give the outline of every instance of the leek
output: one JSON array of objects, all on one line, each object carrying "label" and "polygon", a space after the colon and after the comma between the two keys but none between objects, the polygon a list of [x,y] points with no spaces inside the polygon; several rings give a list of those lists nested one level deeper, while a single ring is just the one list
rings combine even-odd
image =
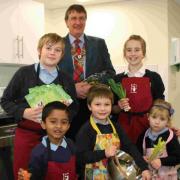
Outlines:
[{"label": "leek", "polygon": [[116,83],[113,79],[109,79],[108,82],[108,83],[110,86],[112,90],[119,98],[119,99],[126,98],[126,91],[123,87],[121,83]]},{"label": "leek", "polygon": [[152,153],[149,157],[148,159],[149,161],[150,162],[155,159],[159,157],[160,153],[161,155],[165,149],[166,145],[166,142],[162,140],[161,136],[158,141],[157,145],[154,145],[154,148]]},{"label": "leek", "polygon": [[[110,86],[112,90],[118,97],[120,99],[126,98],[126,91],[122,85],[121,83],[117,83],[112,79],[108,79],[108,83]],[[124,111],[129,111],[131,109],[129,105],[128,107],[124,108]]]}]

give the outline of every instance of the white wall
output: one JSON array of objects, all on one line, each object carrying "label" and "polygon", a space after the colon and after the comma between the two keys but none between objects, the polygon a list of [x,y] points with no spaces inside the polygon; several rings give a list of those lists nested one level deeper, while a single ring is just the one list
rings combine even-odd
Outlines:
[{"label": "white wall", "polygon": [[[180,85],[179,81],[180,77],[180,64],[178,68],[178,66],[169,66],[169,87],[168,85],[169,93],[169,101],[172,103],[175,110],[175,113],[173,119],[174,119],[173,123],[174,123],[176,127],[180,127],[180,123],[178,122],[180,117]],[[180,38],[180,0],[178,5],[175,1],[169,0],[168,1],[168,17],[169,43],[169,49],[171,50],[171,38],[176,37]],[[171,51],[170,50],[169,56],[169,60],[171,57]]]}]

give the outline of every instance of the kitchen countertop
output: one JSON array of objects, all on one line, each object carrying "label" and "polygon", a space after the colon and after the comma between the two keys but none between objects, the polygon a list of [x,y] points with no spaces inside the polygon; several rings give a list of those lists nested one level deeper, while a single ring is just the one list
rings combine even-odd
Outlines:
[{"label": "kitchen countertop", "polygon": [[4,112],[0,113],[0,119],[9,118],[13,118],[13,116],[8,114]]}]

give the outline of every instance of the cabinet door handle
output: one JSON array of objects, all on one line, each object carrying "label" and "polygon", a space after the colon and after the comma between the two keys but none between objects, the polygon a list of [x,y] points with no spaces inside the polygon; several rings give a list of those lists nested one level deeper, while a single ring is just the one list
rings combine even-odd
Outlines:
[{"label": "cabinet door handle", "polygon": [[16,55],[19,59],[19,36],[17,36],[16,40],[17,46]]},{"label": "cabinet door handle", "polygon": [[23,49],[23,35],[20,40],[19,38],[19,42],[21,42],[21,52],[20,56],[22,59],[24,54]]}]

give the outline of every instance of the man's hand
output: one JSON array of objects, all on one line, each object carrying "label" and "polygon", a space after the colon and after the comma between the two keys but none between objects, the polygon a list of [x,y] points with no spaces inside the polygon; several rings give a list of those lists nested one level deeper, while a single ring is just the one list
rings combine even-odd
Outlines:
[{"label": "man's hand", "polygon": [[87,94],[91,86],[89,83],[85,82],[81,81],[83,82],[76,83],[75,85],[77,96],[78,98],[85,99],[87,96]]}]

